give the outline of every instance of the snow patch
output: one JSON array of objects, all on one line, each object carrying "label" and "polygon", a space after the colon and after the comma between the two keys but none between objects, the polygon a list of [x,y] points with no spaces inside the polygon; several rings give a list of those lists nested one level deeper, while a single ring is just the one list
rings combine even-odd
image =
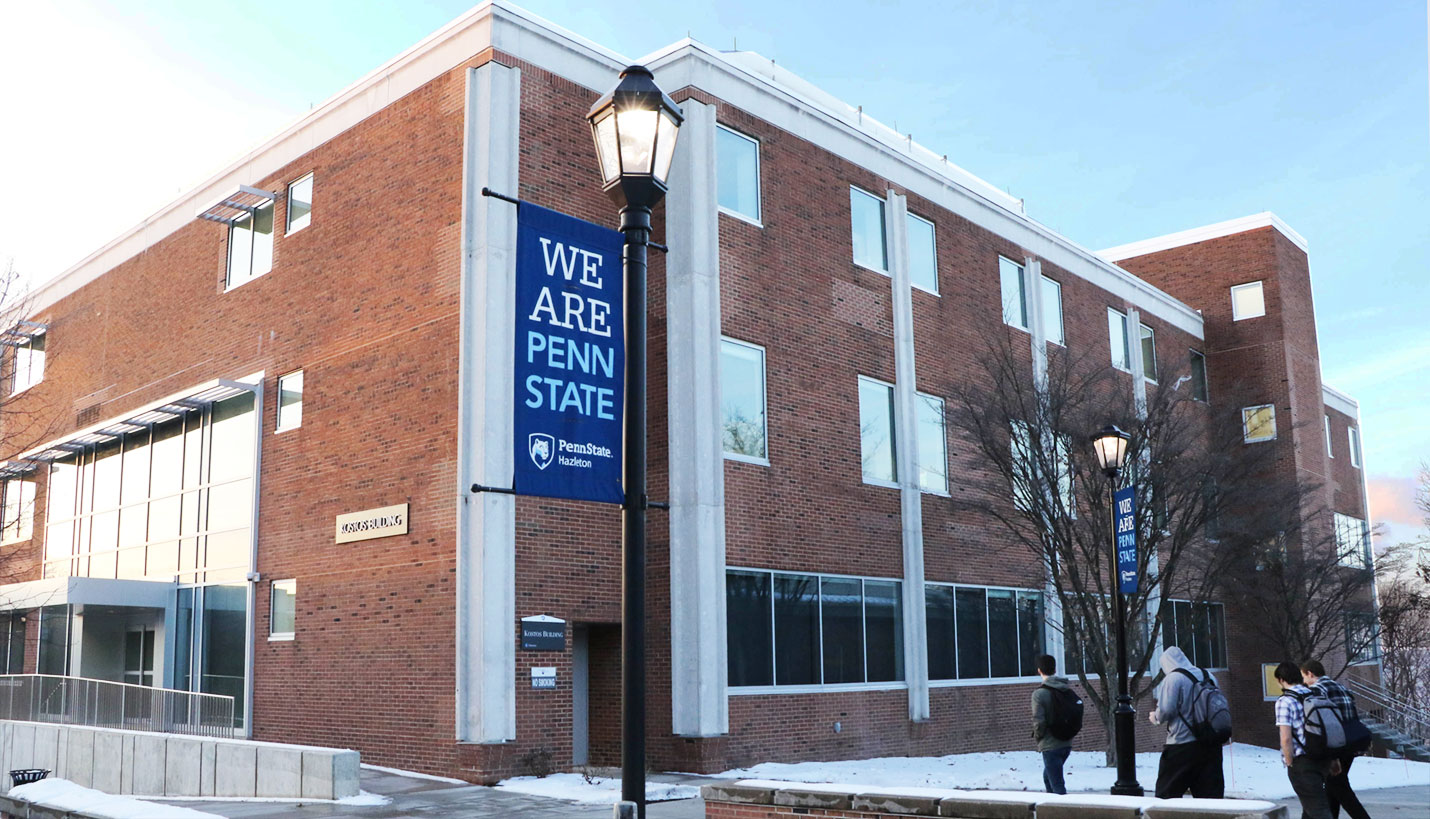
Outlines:
[{"label": "snow patch", "polygon": [[358,795],[335,800],[334,804],[349,806],[382,806],[388,804],[393,800],[389,797],[364,791],[360,791]]},{"label": "snow patch", "polygon": [[39,804],[45,807],[67,811],[76,811],[112,819],[218,819],[217,815],[188,808],[152,803],[129,797],[110,794],[84,787],[65,779],[51,778],[14,787],[7,794],[12,798]]},{"label": "snow patch", "polygon": [[[621,782],[620,778],[590,777],[572,773],[557,773],[544,777],[524,776],[503,780],[496,785],[496,789],[536,796],[565,800],[585,804],[613,804],[621,800]],[[694,786],[654,782],[646,782],[646,801],[652,802],[694,798],[699,795],[699,788]]]}]

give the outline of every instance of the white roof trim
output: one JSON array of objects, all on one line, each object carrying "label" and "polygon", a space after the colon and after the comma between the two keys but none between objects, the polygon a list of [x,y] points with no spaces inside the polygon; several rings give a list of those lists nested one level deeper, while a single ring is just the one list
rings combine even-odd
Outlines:
[{"label": "white roof trim", "polygon": [[1308,253],[1308,241],[1271,211],[1261,213],[1121,245],[1096,252],[1098,256],[1113,262],[1248,231],[1269,226],[1276,229],[1301,250]]},{"label": "white roof trim", "polygon": [[1357,401],[1348,395],[1328,385],[1323,383],[1323,402],[1326,407],[1336,410],[1350,417],[1358,420],[1358,412],[1359,406]]}]

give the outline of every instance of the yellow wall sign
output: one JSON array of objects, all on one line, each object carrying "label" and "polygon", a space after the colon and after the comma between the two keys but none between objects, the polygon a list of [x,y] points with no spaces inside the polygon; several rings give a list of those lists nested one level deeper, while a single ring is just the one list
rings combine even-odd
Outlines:
[{"label": "yellow wall sign", "polygon": [[1275,671],[1279,663],[1263,663],[1261,667],[1263,672],[1263,691],[1264,699],[1269,701],[1279,698],[1285,691],[1275,676]]},{"label": "yellow wall sign", "polygon": [[336,516],[335,537],[338,544],[405,534],[408,532],[408,504],[395,505]]}]

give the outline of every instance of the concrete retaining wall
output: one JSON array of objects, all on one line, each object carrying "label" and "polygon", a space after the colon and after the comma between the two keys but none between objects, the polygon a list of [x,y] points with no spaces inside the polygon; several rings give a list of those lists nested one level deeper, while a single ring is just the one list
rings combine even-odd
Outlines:
[{"label": "concrete retaining wall", "polygon": [[337,799],[359,794],[359,755],[357,751],[285,744],[0,720],[0,777],[6,791],[10,786],[8,771],[23,768],[46,768],[55,776],[108,793],[148,796],[193,796]]},{"label": "concrete retaining wall", "polygon": [[889,789],[862,789],[856,786],[786,783],[746,779],[735,783],[702,787],[707,819],[786,819],[790,817],[845,817],[849,819],[874,819],[911,816],[956,817],[963,819],[1287,819],[1287,809],[1267,801],[1190,799],[1162,800],[1150,797],[1114,797],[1097,794],[1056,795],[1028,792],[971,791],[925,788]]}]

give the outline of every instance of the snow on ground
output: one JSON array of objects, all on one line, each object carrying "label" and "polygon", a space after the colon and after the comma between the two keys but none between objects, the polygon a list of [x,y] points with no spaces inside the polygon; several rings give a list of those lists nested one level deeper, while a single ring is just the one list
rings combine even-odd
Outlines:
[{"label": "snow on ground", "polygon": [[389,804],[392,801],[390,797],[365,791],[360,791],[358,795],[335,800],[335,804],[349,806],[381,806]]},{"label": "snow on ground", "polygon": [[392,774],[401,776],[462,785],[470,785],[465,780],[428,774],[401,769],[379,766],[366,763],[362,763],[360,767],[363,769]]},{"label": "snow on ground", "polygon": [[[613,804],[620,801],[621,782],[619,778],[598,777],[572,773],[556,773],[545,777],[523,776],[504,780],[496,785],[496,789],[587,804]],[[645,798],[650,802],[692,798],[699,795],[699,787],[647,781]]]},{"label": "snow on ground", "polygon": [[65,779],[48,778],[37,782],[14,787],[7,793],[11,798],[40,803],[47,807],[70,811],[82,811],[90,815],[107,817],[111,819],[220,819],[214,814],[187,808],[146,802],[132,797],[113,795],[81,786]]},{"label": "snow on ground", "polygon": [[[927,787],[972,790],[1043,790],[1041,754],[1034,751],[992,752],[920,758],[886,758],[832,762],[766,763],[717,775],[721,778],[774,780],[810,783],[834,783],[882,788]],[[1223,749],[1226,796],[1238,798],[1283,799],[1294,796],[1278,750],[1237,743]],[[1362,757],[1356,760],[1350,774],[1352,785],[1358,790],[1430,784],[1430,763]],[[1073,752],[1065,766],[1065,781],[1070,791],[1108,791],[1116,778],[1116,770],[1104,767],[1103,752]],[[1159,753],[1142,753],[1137,756],[1137,778],[1150,793],[1156,781]]]}]

